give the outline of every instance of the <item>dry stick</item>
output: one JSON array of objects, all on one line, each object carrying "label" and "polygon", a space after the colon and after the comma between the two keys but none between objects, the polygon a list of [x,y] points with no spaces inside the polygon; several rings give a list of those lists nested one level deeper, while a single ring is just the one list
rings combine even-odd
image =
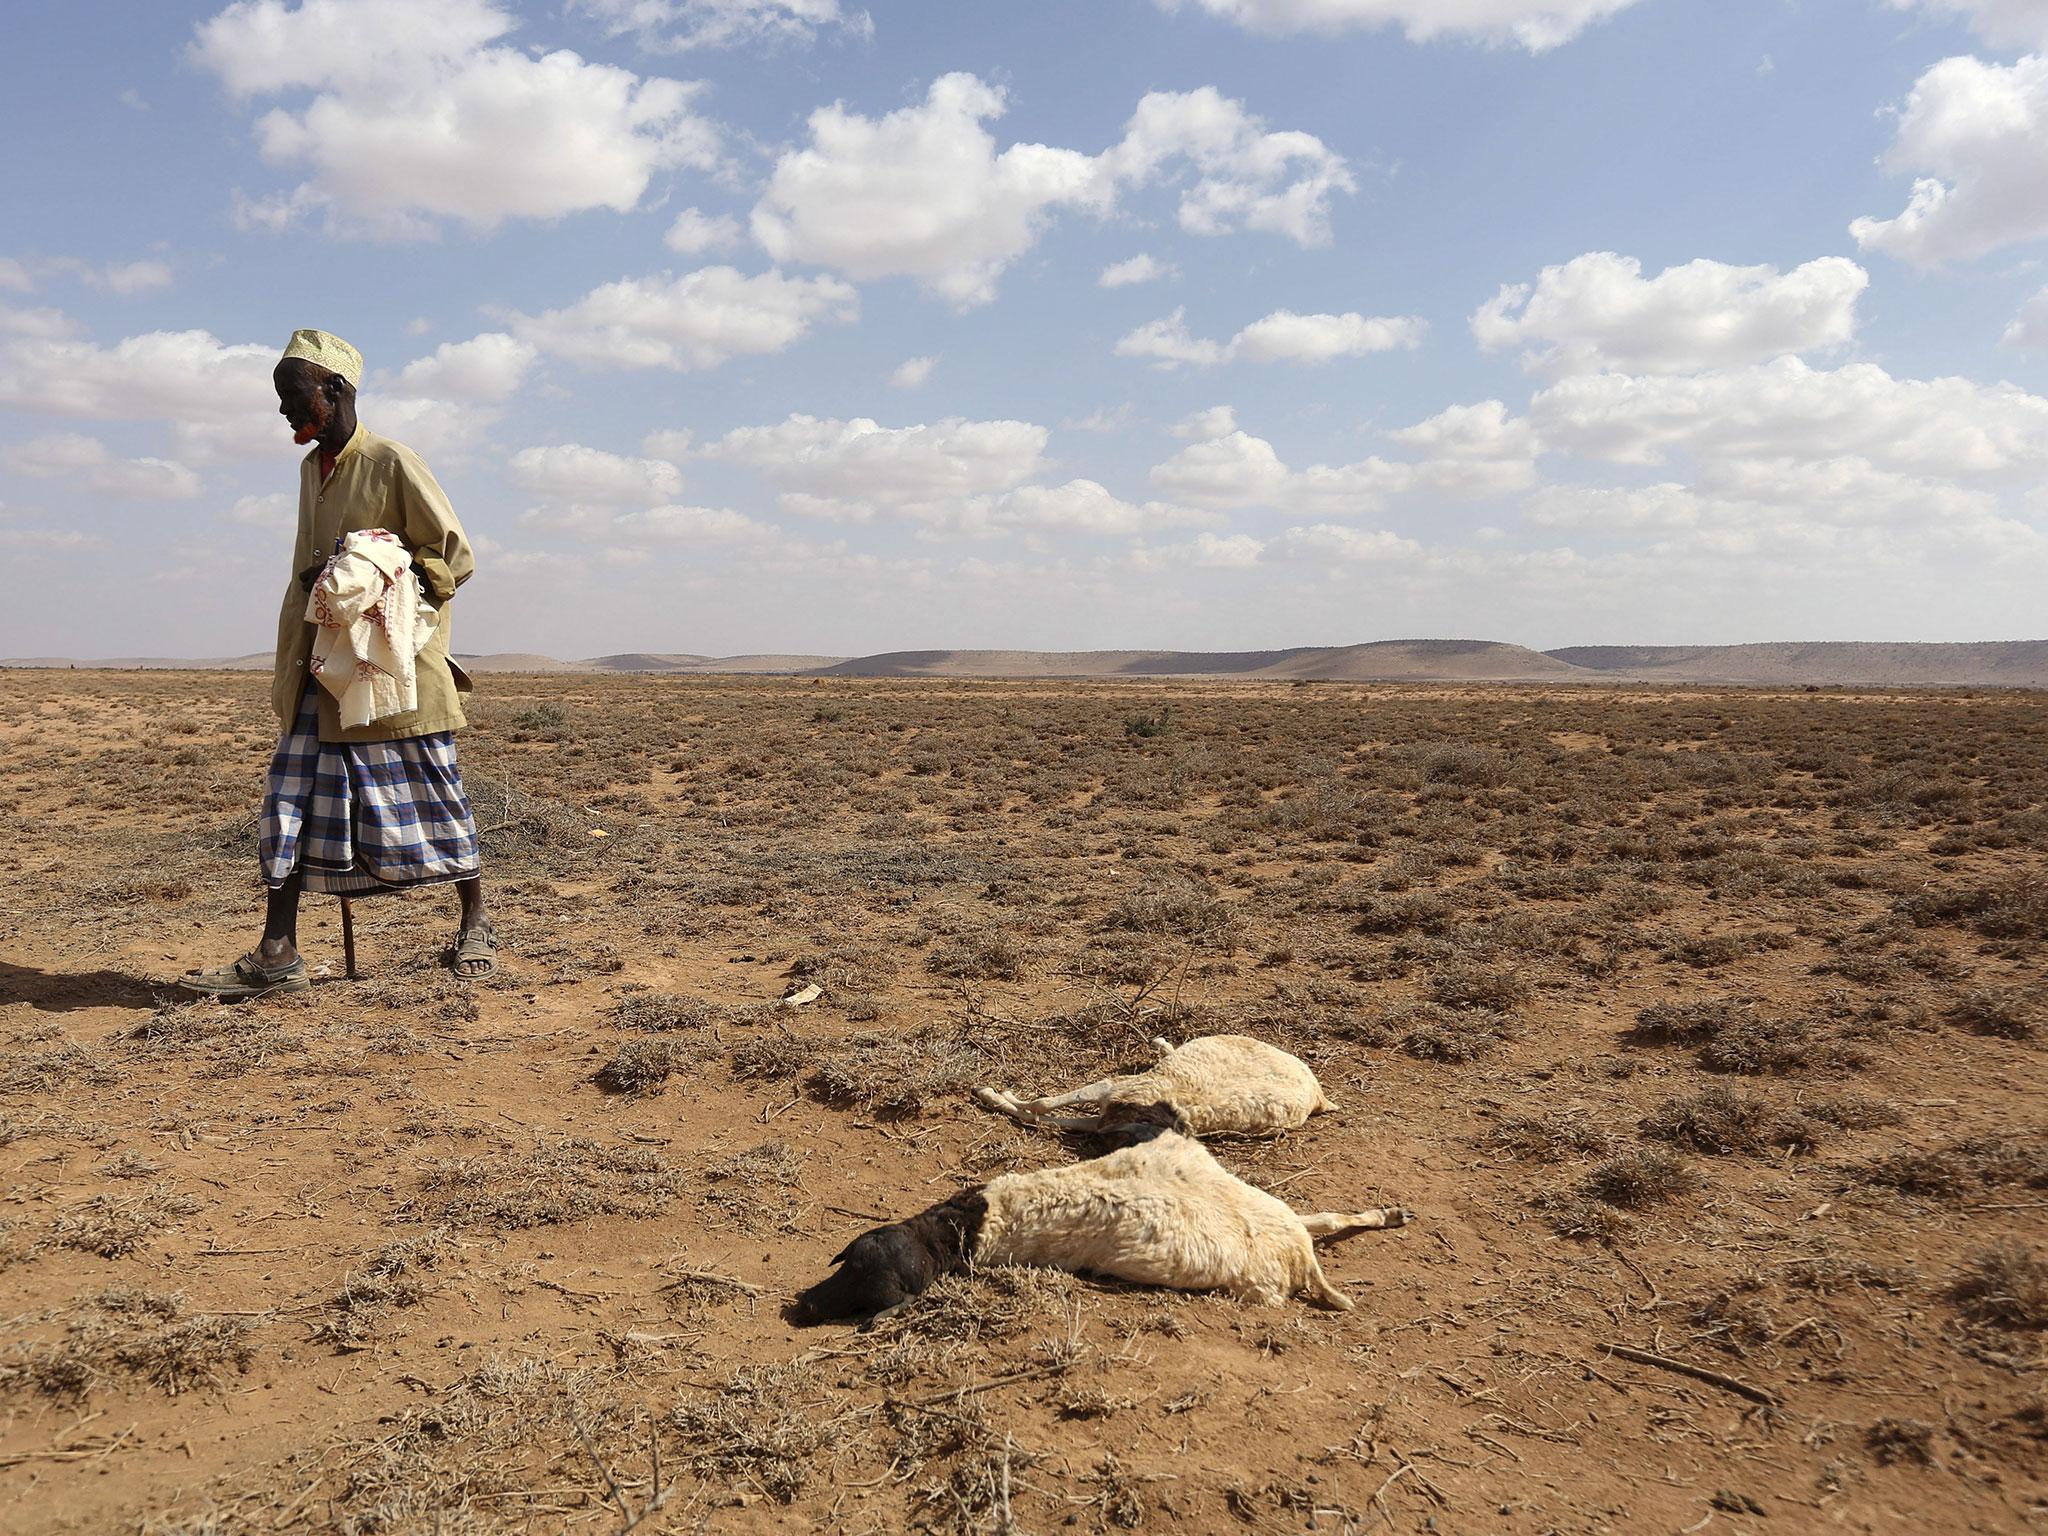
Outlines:
[{"label": "dry stick", "polygon": [[1070,1365],[1057,1364],[1010,1374],[978,1384],[968,1384],[918,1398],[904,1400],[908,1407],[925,1407],[973,1394],[1009,1385],[1065,1374],[1071,1369]]},{"label": "dry stick", "polygon": [[1601,1347],[1610,1354],[1636,1363],[1664,1369],[1717,1387],[1765,1406],[1778,1407],[1781,1401],[1775,1394],[1721,1373],[1667,1356],[1618,1344],[1604,1343]]}]

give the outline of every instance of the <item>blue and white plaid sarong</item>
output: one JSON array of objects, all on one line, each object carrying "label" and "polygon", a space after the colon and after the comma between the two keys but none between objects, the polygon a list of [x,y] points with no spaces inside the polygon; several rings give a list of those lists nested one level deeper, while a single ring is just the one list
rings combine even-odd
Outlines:
[{"label": "blue and white plaid sarong", "polygon": [[319,738],[317,684],[306,685],[293,723],[281,738],[269,772],[260,825],[260,856],[264,883],[275,889],[301,868],[306,891],[354,896],[478,875],[480,858],[473,814],[458,771],[451,731],[385,742],[322,743]]}]

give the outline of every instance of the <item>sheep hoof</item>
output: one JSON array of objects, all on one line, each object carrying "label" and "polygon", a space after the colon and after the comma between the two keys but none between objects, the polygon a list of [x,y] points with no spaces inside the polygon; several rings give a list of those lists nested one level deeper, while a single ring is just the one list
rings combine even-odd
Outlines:
[{"label": "sheep hoof", "polygon": [[998,1090],[990,1085],[977,1086],[973,1091],[973,1097],[984,1106],[1000,1110],[1004,1108],[1002,1097]]},{"label": "sheep hoof", "polygon": [[1402,1227],[1415,1222],[1418,1218],[1411,1209],[1403,1207],[1386,1208],[1384,1225],[1388,1229]]}]

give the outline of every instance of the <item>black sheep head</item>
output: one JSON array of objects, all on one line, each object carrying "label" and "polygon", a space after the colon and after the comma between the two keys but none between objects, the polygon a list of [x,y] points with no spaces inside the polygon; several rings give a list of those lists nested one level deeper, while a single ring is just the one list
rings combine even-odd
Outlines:
[{"label": "black sheep head", "polygon": [[790,1321],[800,1326],[870,1317],[899,1305],[925,1290],[937,1277],[963,1269],[971,1258],[986,1210],[986,1200],[979,1189],[967,1191],[904,1221],[870,1230],[856,1239],[831,1260],[838,1267],[833,1274],[796,1296],[786,1313]]}]

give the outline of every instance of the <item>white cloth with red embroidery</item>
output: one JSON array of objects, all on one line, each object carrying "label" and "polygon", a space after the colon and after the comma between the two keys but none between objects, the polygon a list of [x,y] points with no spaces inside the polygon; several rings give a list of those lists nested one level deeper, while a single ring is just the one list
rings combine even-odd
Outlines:
[{"label": "white cloth with red embroidery", "polygon": [[434,634],[437,611],[424,600],[410,554],[395,534],[380,528],[350,533],[313,586],[305,618],[317,627],[308,668],[337,701],[341,728],[354,728],[417,708],[415,659]]}]

